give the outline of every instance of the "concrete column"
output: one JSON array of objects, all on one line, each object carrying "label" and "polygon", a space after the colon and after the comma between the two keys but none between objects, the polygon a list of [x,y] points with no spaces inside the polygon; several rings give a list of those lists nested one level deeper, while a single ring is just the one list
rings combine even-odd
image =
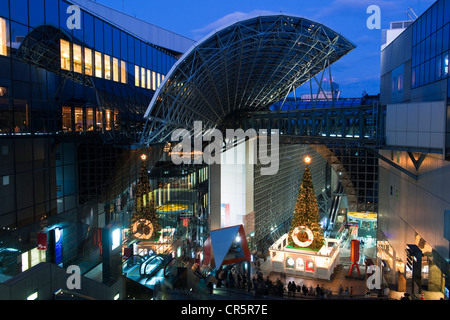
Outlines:
[{"label": "concrete column", "polygon": [[210,215],[210,230],[213,230],[221,228],[221,169],[220,164],[213,164],[208,168],[210,169],[209,190]]}]

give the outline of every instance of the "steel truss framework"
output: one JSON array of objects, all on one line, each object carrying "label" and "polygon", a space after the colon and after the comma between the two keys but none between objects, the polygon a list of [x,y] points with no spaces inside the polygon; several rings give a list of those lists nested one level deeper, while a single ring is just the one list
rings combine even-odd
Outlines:
[{"label": "steel truss framework", "polygon": [[199,42],[187,52],[183,56],[172,68],[156,92],[145,115],[147,119],[141,142],[147,144],[167,141],[173,130],[180,128],[188,129],[193,127],[193,121],[202,121],[204,129],[213,128],[219,125],[229,114],[244,110],[259,110],[266,109],[309,80],[356,47],[339,34],[321,24],[300,17],[281,15],[256,17],[227,26],[211,34]]},{"label": "steel truss framework", "polygon": [[337,143],[350,146],[367,147],[377,148],[383,144],[384,136],[384,124],[385,110],[377,104],[348,107],[313,108],[309,109],[268,111],[256,112],[242,112],[228,120],[230,125],[244,130],[253,129],[258,130],[265,129],[269,132],[273,129],[278,129],[281,136],[284,142],[289,143],[322,144]]}]

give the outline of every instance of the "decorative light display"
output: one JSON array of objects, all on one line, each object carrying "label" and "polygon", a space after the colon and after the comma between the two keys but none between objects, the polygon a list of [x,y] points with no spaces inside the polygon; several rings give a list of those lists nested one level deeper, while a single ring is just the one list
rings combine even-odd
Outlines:
[{"label": "decorative light display", "polygon": [[[134,237],[141,239],[148,239],[152,240],[152,238],[158,237],[158,233],[161,229],[155,201],[152,189],[150,185],[148,173],[145,160],[148,157],[144,154],[141,155],[142,163],[139,175],[139,180],[136,189],[135,204],[135,208],[130,220],[130,228],[132,231]],[[134,232],[137,230],[141,230],[136,233]],[[145,221],[149,221],[146,225]],[[151,227],[151,233],[150,230],[150,225]]]},{"label": "decorative light display", "polygon": [[132,231],[135,237],[139,239],[147,240],[152,238],[151,237],[153,236],[154,230],[153,224],[148,220],[144,219],[140,219],[133,223],[132,227]]},{"label": "decorative light display", "polygon": [[289,245],[302,248],[307,247],[314,250],[318,250],[323,246],[324,242],[323,231],[320,224],[320,220],[319,209],[316,196],[314,190],[312,178],[309,166],[311,160],[310,156],[305,158],[306,165],[293,215],[289,232]]},{"label": "decorative light display", "polygon": [[314,239],[314,236],[312,232],[309,228],[304,226],[300,226],[295,228],[291,235],[292,239],[297,246],[302,247],[306,247],[310,246]]}]

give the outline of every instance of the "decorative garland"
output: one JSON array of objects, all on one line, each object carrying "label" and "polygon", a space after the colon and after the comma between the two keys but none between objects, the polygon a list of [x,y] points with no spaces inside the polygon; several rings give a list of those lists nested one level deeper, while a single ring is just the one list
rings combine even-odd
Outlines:
[{"label": "decorative garland", "polygon": [[296,227],[293,231],[291,235],[292,239],[297,246],[302,247],[308,247],[313,241],[314,237],[312,232],[308,227],[302,226],[300,227]]},{"label": "decorative garland", "polygon": [[132,230],[134,237],[138,238],[139,239],[143,239],[147,240],[151,238],[153,234],[154,230],[154,228],[152,222],[148,220],[144,219],[140,219],[135,222],[134,222],[132,226]]}]

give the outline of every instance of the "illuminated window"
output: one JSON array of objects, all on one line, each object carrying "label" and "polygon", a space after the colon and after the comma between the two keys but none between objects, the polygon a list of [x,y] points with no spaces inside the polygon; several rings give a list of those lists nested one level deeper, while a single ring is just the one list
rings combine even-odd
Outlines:
[{"label": "illuminated window", "polygon": [[114,229],[112,233],[112,250],[113,250],[118,247],[119,247],[121,239],[121,236],[120,229]]},{"label": "illuminated window", "polygon": [[139,71],[140,70],[139,66],[135,65],[135,86],[139,86],[139,78],[140,80]]},{"label": "illuminated window", "polygon": [[286,258],[286,263],[285,267],[290,269],[294,269],[295,261],[293,258],[289,257]]},{"label": "illuminated window", "polygon": [[111,115],[111,111],[108,109],[106,109],[105,112],[106,124],[105,129],[107,130],[111,130],[111,122],[112,118]]},{"label": "illuminated window", "polygon": [[85,74],[91,76],[93,75],[92,66],[92,50],[87,48],[84,48],[84,58],[85,70]]},{"label": "illuminated window", "polygon": [[144,88],[146,87],[146,72],[145,68],[141,68],[141,87]]},{"label": "illuminated window", "polygon": [[161,82],[161,76],[158,72],[157,74],[157,87],[159,87]]},{"label": "illuminated window", "polygon": [[30,250],[30,268],[37,265],[42,262],[45,262],[46,260],[46,254],[45,250],[40,250],[36,248],[34,248]]},{"label": "illuminated window", "polygon": [[71,107],[62,107],[62,128],[64,132],[70,132],[72,131],[71,118],[72,120],[71,113]]},{"label": "illuminated window", "polygon": [[118,110],[114,110],[114,130],[120,130],[120,125],[119,112]]},{"label": "illuminated window", "polygon": [[21,257],[22,263],[22,272],[27,271],[25,270],[29,269],[29,260],[28,256],[29,252],[24,252],[26,253],[22,253]]},{"label": "illuminated window", "polygon": [[86,123],[87,131],[93,131],[94,129],[94,120],[93,109],[91,108],[86,108]]},{"label": "illuminated window", "polygon": [[7,31],[7,23],[5,19],[1,18],[0,19],[0,55],[7,56],[8,54],[7,45],[8,41],[7,40],[7,36],[8,32]]},{"label": "illuminated window", "polygon": [[105,76],[105,79],[110,80],[111,80],[111,61],[110,56],[105,54],[104,57]]},{"label": "illuminated window", "polygon": [[81,73],[82,73],[82,51],[81,46],[74,44],[73,45],[73,64],[74,62],[73,68],[74,72]]},{"label": "illuminated window", "polygon": [[113,81],[114,81],[118,82],[119,80],[119,65],[118,60],[117,58],[113,58]]},{"label": "illuminated window", "polygon": [[60,42],[60,46],[61,64],[61,68],[65,70],[71,70],[71,61],[70,44],[69,42],[61,39]]},{"label": "illuminated window", "polygon": [[42,262],[46,262],[46,251],[44,250],[40,250],[36,248],[34,248],[26,252],[22,253],[21,257],[22,265],[22,272],[23,272],[36,265]]},{"label": "illuminated window", "polygon": [[161,83],[164,79],[165,77],[162,73],[161,76]]},{"label": "illuminated window", "polygon": [[103,128],[103,116],[101,108],[98,108],[100,109],[96,111],[96,124],[97,130],[102,130]]},{"label": "illuminated window", "polygon": [[75,131],[84,131],[83,118],[83,108],[79,107],[76,107],[75,110]]},{"label": "illuminated window", "polygon": [[149,89],[151,89],[151,71],[147,69],[146,71],[147,77],[147,84],[146,88]]},{"label": "illuminated window", "polygon": [[95,51],[95,76],[101,78],[103,77],[102,72],[103,72],[102,67],[102,54],[99,52]]},{"label": "illuminated window", "polygon": [[304,271],[305,267],[304,269],[304,262],[302,258],[298,258],[296,261],[296,269],[300,271]]},{"label": "illuminated window", "polygon": [[121,61],[121,82],[125,84],[127,83],[127,72],[126,63],[125,61]]},{"label": "illuminated window", "polygon": [[155,90],[156,90],[156,74],[153,70],[152,72],[152,89]]}]

